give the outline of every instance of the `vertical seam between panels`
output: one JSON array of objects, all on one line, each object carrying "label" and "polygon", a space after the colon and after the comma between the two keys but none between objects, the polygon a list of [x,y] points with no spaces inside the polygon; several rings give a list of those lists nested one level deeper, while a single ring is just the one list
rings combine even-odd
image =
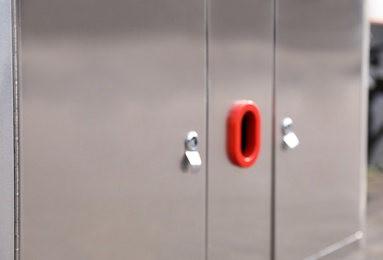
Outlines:
[{"label": "vertical seam between panels", "polygon": [[272,70],[272,133],[271,166],[271,245],[270,250],[271,260],[276,260],[276,164],[276,126],[277,128],[276,119],[276,85],[277,67],[276,63],[277,59],[277,0],[273,0],[272,5],[273,29],[273,46],[272,57],[273,61]]},{"label": "vertical seam between panels", "polygon": [[19,72],[18,68],[19,64],[19,21],[18,17],[19,13],[20,3],[18,0],[12,0],[12,47],[13,57],[12,55],[13,69],[13,114],[14,136],[14,202],[14,260],[20,260],[20,166],[19,168],[20,163],[19,136]]},{"label": "vertical seam between panels", "polygon": [[208,212],[209,200],[209,158],[209,86],[209,28],[209,0],[204,0],[204,8],[205,12],[204,16],[205,30],[205,84],[206,91],[205,94],[206,121],[205,122],[206,130],[205,128],[206,141],[205,139],[206,145],[205,156],[206,160],[205,165],[205,175],[206,173],[205,180],[205,249],[204,247],[205,255],[205,260],[209,259],[208,258],[208,249],[209,235],[208,224],[209,216]]}]

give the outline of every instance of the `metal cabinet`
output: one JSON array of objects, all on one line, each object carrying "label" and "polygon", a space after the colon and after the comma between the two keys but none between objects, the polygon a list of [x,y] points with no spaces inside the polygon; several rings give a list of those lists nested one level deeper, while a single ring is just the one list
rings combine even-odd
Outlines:
[{"label": "metal cabinet", "polygon": [[[11,48],[11,0],[0,7],[7,15],[0,15],[1,36],[0,45],[9,56],[0,56],[1,86],[0,119],[0,140],[6,140],[7,156],[1,157],[0,210],[8,213],[0,215],[0,259],[13,260],[13,252],[5,250],[16,246],[16,259],[47,259],[143,259],[148,260],[189,259],[234,260],[261,259],[316,259],[346,245],[359,241],[362,236],[364,181],[363,177],[364,128],[365,95],[362,87],[362,0],[321,1],[275,0],[137,0],[89,1],[29,0],[18,2],[20,8],[15,19],[22,38],[14,36],[20,52]],[[253,166],[248,168],[237,167],[230,162],[227,150],[227,121],[230,110],[237,100],[253,100],[262,114],[261,153]],[[198,139],[190,139],[198,149],[191,148],[184,140],[190,131],[198,132]],[[289,148],[284,142],[288,133],[297,135],[296,143]],[[13,235],[13,203],[16,210],[16,244],[8,237]],[[194,166],[185,152],[191,152],[203,162]],[[290,118],[288,131],[282,132],[282,120]],[[13,190],[12,164],[16,169],[16,191]],[[21,79],[12,79],[12,51],[16,67],[13,73]]]},{"label": "metal cabinet", "polygon": [[188,259],[204,259],[205,239],[205,169],[201,168],[198,173],[193,173],[185,160],[184,135],[194,129],[199,135],[199,152],[205,164],[206,136],[206,84],[205,1],[154,0],[76,1],[31,0],[21,2],[22,31],[21,54],[22,77],[21,116],[22,201],[21,212],[21,259],[57,260],[62,259]]},{"label": "metal cabinet", "polygon": [[[363,217],[364,152],[363,127],[365,123],[365,89],[361,88],[362,84],[362,28],[364,23],[362,18],[363,2],[358,0],[322,1],[310,1],[284,0],[278,2],[277,18],[276,59],[276,100],[275,195],[276,259],[316,259],[360,239]],[[294,149],[290,149],[283,144],[282,121],[289,116],[293,122],[293,130],[300,140],[300,145]]]}]

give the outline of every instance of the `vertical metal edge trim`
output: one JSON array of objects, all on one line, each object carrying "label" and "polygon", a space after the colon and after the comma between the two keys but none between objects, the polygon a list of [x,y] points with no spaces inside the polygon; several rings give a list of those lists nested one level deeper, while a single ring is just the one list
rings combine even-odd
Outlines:
[{"label": "vertical metal edge trim", "polygon": [[209,98],[210,100],[209,91],[210,86],[209,81],[209,22],[209,0],[204,0],[205,22],[204,20],[205,26],[205,78],[205,89],[206,87],[205,98],[206,103],[205,106],[206,110],[205,137],[205,143],[206,141],[205,150],[205,156],[206,160],[205,167],[205,216],[205,260],[208,260],[209,236],[209,231],[208,227],[209,221],[209,165]]},{"label": "vertical metal edge trim", "polygon": [[276,260],[276,128],[277,124],[276,119],[276,93],[277,61],[277,4],[277,0],[272,0],[272,6],[273,28],[273,51],[272,84],[272,109],[271,113],[272,121],[272,140],[271,157],[271,229],[270,254],[271,260]]},{"label": "vertical metal edge trim", "polygon": [[12,6],[12,0],[5,0],[0,2],[0,28],[0,44],[1,48],[0,50],[1,90],[1,128],[0,126],[2,144],[1,153],[0,208],[0,259],[14,259],[14,230],[13,225],[15,216],[14,215],[14,173],[12,165],[14,161],[13,144],[13,57],[13,29]]},{"label": "vertical metal edge trim", "polygon": [[12,49],[13,54],[12,58],[13,66],[13,110],[14,144],[14,211],[14,260],[20,260],[20,172],[19,135],[19,69],[19,41],[20,25],[19,12],[20,4],[19,0],[11,0],[12,18]]},{"label": "vertical metal edge trim", "polygon": [[[366,218],[367,196],[367,147],[368,103],[368,86],[369,78],[368,74],[369,60],[369,34],[370,28],[368,20],[368,14],[367,1],[361,0],[361,16],[362,30],[361,35],[362,39],[361,54],[362,59],[361,74],[360,100],[359,100],[361,109],[360,118],[360,161],[360,197],[359,220],[360,230],[364,233],[366,229]],[[365,245],[366,239],[361,239],[360,242],[362,247],[366,246]]]}]

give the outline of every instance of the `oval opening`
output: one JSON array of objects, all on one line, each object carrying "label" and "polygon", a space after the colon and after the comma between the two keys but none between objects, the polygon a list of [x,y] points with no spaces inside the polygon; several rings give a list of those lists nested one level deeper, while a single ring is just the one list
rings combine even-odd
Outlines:
[{"label": "oval opening", "polygon": [[255,135],[256,129],[256,121],[254,113],[250,112],[246,112],[242,119],[241,128],[241,151],[244,157],[250,157],[253,153],[255,149],[256,145]]}]

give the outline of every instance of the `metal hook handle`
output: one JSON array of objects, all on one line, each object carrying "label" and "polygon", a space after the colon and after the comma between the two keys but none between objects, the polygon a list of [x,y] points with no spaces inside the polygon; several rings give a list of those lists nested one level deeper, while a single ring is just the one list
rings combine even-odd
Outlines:
[{"label": "metal hook handle", "polygon": [[195,172],[199,170],[202,164],[202,161],[200,155],[198,151],[198,136],[197,132],[193,131],[191,131],[186,134],[185,141],[185,155],[187,158],[191,166],[192,170],[192,172]]},{"label": "metal hook handle", "polygon": [[284,118],[282,122],[283,139],[284,143],[288,148],[292,149],[296,148],[299,144],[299,140],[297,136],[293,131],[293,122],[291,118]]}]

